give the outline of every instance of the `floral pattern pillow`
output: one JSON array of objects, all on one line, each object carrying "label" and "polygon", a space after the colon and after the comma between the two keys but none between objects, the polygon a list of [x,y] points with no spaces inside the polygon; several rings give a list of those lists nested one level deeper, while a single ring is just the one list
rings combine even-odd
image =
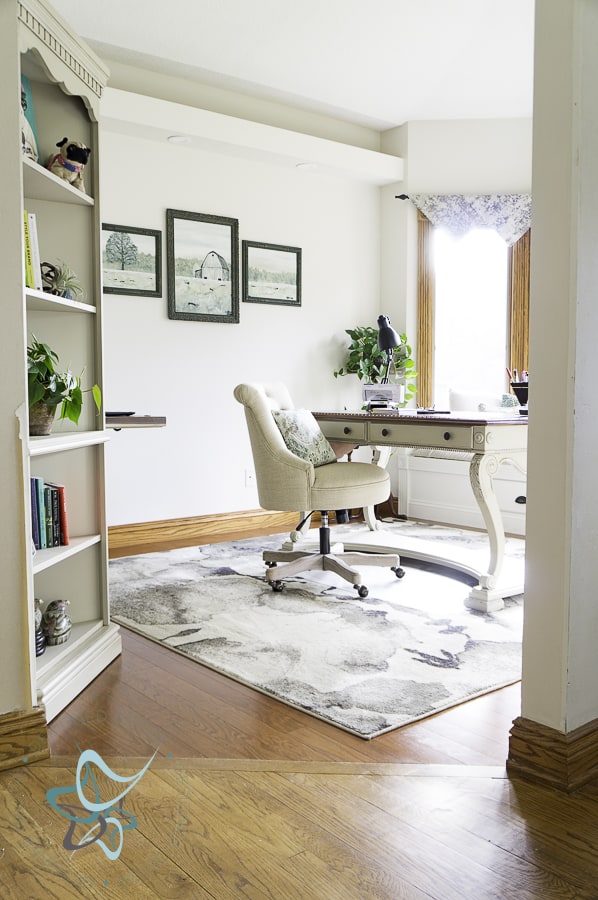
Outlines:
[{"label": "floral pattern pillow", "polygon": [[297,456],[312,463],[316,467],[336,461],[336,456],[330,444],[322,432],[312,413],[308,409],[273,410],[273,416],[288,449]]}]

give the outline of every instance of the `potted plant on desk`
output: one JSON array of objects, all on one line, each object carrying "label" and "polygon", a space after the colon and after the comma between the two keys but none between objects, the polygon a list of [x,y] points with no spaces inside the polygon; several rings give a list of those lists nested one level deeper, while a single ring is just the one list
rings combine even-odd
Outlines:
[{"label": "potted plant on desk", "polygon": [[68,369],[62,374],[55,369],[59,359],[55,351],[32,335],[31,343],[27,348],[29,419],[29,435],[45,435],[50,434],[58,406],[61,406],[59,419],[68,419],[78,425],[82,407],[83,393],[90,391],[99,412],[101,405],[101,391],[97,384],[84,392],[81,386],[81,377],[75,375]]},{"label": "potted plant on desk", "polygon": [[[349,374],[356,374],[360,380],[364,380],[368,384],[379,383],[384,376],[384,370],[386,363],[386,358],[378,346],[378,329],[370,326],[359,326],[352,329],[345,329],[351,340],[347,352],[347,357],[343,367],[333,373],[335,378]],[[401,336],[401,343],[393,350],[392,365],[395,374],[389,377],[397,382],[405,384],[405,400],[402,407],[415,396],[417,388],[414,380],[417,375],[414,362],[411,356],[412,349],[408,342],[407,336],[404,332]]]}]

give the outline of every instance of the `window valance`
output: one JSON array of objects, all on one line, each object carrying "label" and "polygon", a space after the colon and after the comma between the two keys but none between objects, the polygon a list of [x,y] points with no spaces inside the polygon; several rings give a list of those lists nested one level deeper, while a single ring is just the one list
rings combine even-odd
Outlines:
[{"label": "window valance", "polygon": [[498,194],[476,195],[440,194],[410,194],[400,195],[400,199],[410,199],[414,204],[430,221],[434,226],[448,228],[454,235],[462,235],[471,229],[483,227],[494,229],[510,247],[531,227],[531,194]]}]

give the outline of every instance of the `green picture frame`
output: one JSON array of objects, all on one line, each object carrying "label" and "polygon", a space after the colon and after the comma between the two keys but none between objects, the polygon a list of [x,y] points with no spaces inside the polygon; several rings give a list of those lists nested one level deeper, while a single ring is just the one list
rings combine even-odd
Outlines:
[{"label": "green picture frame", "polygon": [[168,316],[172,319],[235,324],[239,322],[239,282],[238,219],[173,209],[166,209],[167,272],[168,294]]},{"label": "green picture frame", "polygon": [[101,240],[103,275],[103,293],[147,297],[162,297],[162,234],[160,230],[148,229],[130,226],[103,223]]},{"label": "green picture frame", "polygon": [[244,240],[242,244],[242,294],[243,302],[301,307],[302,271],[302,249],[297,247]]}]

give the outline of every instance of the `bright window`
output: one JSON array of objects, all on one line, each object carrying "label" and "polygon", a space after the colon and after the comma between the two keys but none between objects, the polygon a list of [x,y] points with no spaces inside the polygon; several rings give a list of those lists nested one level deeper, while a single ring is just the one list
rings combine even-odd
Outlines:
[{"label": "bright window", "polygon": [[435,228],[433,234],[433,253],[435,278],[434,333],[434,382],[433,395],[436,408],[448,408],[449,388],[470,392],[502,394],[506,387],[508,300],[507,296],[508,256],[507,244],[491,229],[477,229],[457,238],[444,228]]}]

